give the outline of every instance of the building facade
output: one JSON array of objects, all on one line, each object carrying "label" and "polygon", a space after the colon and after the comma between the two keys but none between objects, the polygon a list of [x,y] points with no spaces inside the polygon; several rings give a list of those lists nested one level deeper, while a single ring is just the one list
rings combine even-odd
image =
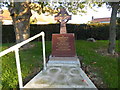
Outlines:
[{"label": "building facade", "polygon": [[110,17],[105,17],[107,18],[96,18],[94,19],[93,17],[91,23],[110,23]]}]

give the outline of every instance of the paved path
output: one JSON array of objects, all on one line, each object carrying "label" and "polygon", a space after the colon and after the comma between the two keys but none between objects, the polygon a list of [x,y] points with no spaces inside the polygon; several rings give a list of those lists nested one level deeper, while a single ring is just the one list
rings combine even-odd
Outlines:
[{"label": "paved path", "polygon": [[78,67],[75,67],[61,66],[62,67],[58,66],[59,67],[55,66],[56,67],[50,66],[52,67],[47,67],[47,70],[43,71],[42,71],[37,75],[28,83],[27,84],[25,87],[28,88],[96,88],[92,82],[91,82],[82,70],[82,69]]},{"label": "paved path", "polygon": [[[74,60],[70,60],[70,63],[68,60],[68,58],[64,58],[66,57],[62,58],[54,58],[50,59],[47,65],[47,69],[42,71],[39,73],[30,81],[23,87],[26,88],[71,88],[72,90],[79,88],[96,88],[95,86],[83,71],[80,67],[78,59],[76,57],[76,61]],[[58,60],[60,59],[65,59],[63,60]],[[55,59],[57,59],[57,63],[56,61]],[[69,63],[67,63],[68,61]]]}]

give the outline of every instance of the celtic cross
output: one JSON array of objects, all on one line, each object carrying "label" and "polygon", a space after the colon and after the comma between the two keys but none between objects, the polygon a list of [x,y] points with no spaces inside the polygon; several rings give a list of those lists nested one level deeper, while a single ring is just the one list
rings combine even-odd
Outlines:
[{"label": "celtic cross", "polygon": [[67,32],[66,28],[66,24],[70,19],[71,21],[71,15],[69,15],[65,9],[65,8],[62,7],[60,10],[60,12],[55,16],[55,20],[57,20],[60,24],[60,34],[66,34]]}]

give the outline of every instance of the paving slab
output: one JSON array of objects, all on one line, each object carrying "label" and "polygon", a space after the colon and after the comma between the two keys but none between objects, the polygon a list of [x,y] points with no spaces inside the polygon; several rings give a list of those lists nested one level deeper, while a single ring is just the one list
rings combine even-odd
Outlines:
[{"label": "paving slab", "polygon": [[34,88],[34,90],[38,88],[46,88],[46,89],[47,90],[47,88],[67,88],[71,88],[71,90],[77,90],[77,89],[79,90],[79,88],[92,88],[97,89],[96,87],[87,76],[82,69],[76,66],[48,66],[46,70],[44,70],[39,73],[31,80],[27,83],[24,87],[25,90],[28,88]]}]

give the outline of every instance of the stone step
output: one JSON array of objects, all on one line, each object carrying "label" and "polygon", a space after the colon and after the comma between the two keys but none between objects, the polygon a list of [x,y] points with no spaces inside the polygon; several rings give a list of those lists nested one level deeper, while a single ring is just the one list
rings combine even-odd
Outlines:
[{"label": "stone step", "polygon": [[73,61],[78,59],[77,56],[73,57],[52,57],[50,54],[49,59],[50,60],[57,60],[55,61],[59,60],[63,60],[70,61],[68,60]]},{"label": "stone step", "polygon": [[81,67],[80,60],[76,57],[51,57],[50,55],[49,60],[47,64],[47,66],[76,66]]},{"label": "stone step", "polygon": [[52,66],[76,66],[81,67],[80,63],[78,62],[68,61],[70,62],[62,61],[48,61],[47,66],[47,67]]}]

